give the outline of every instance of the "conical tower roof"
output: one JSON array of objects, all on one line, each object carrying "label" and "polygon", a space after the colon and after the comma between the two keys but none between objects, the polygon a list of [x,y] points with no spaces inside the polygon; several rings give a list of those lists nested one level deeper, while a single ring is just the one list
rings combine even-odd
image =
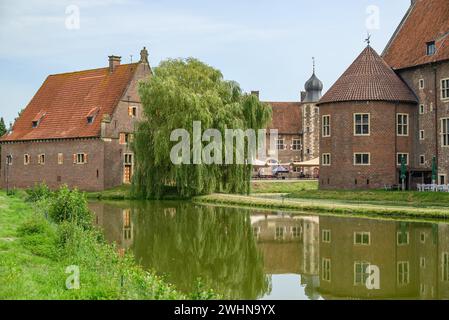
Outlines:
[{"label": "conical tower roof", "polygon": [[377,101],[408,102],[417,103],[417,98],[411,90],[399,77],[383,59],[379,56],[375,50],[368,46],[322,98],[318,103],[321,104],[338,102],[361,101]]}]

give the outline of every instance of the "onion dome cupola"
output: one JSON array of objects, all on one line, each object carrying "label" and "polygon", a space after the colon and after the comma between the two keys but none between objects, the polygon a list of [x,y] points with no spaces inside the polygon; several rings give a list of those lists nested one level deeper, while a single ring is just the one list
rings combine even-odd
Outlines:
[{"label": "onion dome cupola", "polygon": [[321,99],[323,87],[323,83],[319,80],[315,73],[315,60],[313,60],[313,73],[311,77],[305,84],[305,86],[306,94],[304,99],[303,102],[317,102]]}]

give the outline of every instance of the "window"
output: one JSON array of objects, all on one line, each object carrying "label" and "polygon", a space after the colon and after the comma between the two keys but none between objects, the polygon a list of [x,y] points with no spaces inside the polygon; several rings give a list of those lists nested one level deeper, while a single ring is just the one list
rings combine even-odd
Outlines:
[{"label": "window", "polygon": [[425,131],[424,130],[420,130],[420,140],[425,140]]},{"label": "window", "polygon": [[426,258],[424,257],[420,257],[420,266],[422,269],[426,268]]},{"label": "window", "polygon": [[420,165],[425,165],[425,155],[420,155]]},{"label": "window", "polygon": [[365,285],[369,275],[367,272],[369,270],[367,270],[371,263],[367,262],[355,262],[354,265],[354,285]]},{"label": "window", "polygon": [[284,139],[277,139],[277,150],[284,150],[285,148]]},{"label": "window", "polygon": [[445,185],[447,183],[446,180],[446,175],[440,175],[439,178],[439,184],[441,185]]},{"label": "window", "polygon": [[400,136],[408,136],[408,114],[397,114],[397,135]]},{"label": "window", "polygon": [[370,154],[368,153],[355,153],[354,156],[354,165],[370,165]]},{"label": "window", "polygon": [[58,153],[58,165],[62,165],[64,161],[63,157],[63,153]]},{"label": "window", "polygon": [[436,46],[435,41],[431,41],[433,42],[429,42],[427,43],[427,47],[426,54],[429,56],[434,55],[436,52]]},{"label": "window", "polygon": [[449,146],[449,118],[444,118],[442,119],[441,120],[441,143],[443,147],[445,147]]},{"label": "window", "polygon": [[301,140],[299,139],[293,139],[292,142],[292,150],[299,151],[297,150],[301,150]]},{"label": "window", "polygon": [[87,164],[88,160],[88,155],[85,153],[78,153],[73,155],[75,165],[76,164]]},{"label": "window", "polygon": [[275,239],[278,240],[282,240],[284,239],[285,229],[284,227],[276,227],[275,235]]},{"label": "window", "polygon": [[409,262],[407,261],[401,261],[403,262],[398,262],[397,267],[397,279],[398,285],[408,285],[409,283]]},{"label": "window", "polygon": [[354,235],[354,244],[357,245],[370,245],[370,232],[355,232]]},{"label": "window", "polygon": [[422,244],[425,244],[426,238],[426,234],[423,232],[421,232],[420,235],[420,240]]},{"label": "window", "polygon": [[405,160],[405,164],[408,165],[409,165],[409,154],[407,153],[398,153],[397,156],[397,164],[398,166],[402,165],[402,161]]},{"label": "window", "polygon": [[354,114],[354,135],[360,136],[369,135],[370,135],[370,114]]},{"label": "window", "polygon": [[29,165],[30,163],[30,156],[29,154],[25,154],[24,157],[24,165]]},{"label": "window", "polygon": [[13,156],[11,155],[7,155],[6,160],[6,164],[8,165],[12,165],[13,161]]},{"label": "window", "polygon": [[133,154],[125,154],[124,157],[124,164],[132,165],[133,163]]},{"label": "window", "polygon": [[442,255],[442,281],[448,282],[449,280],[449,253],[445,252]]},{"label": "window", "polygon": [[419,112],[421,115],[425,113],[425,105],[423,104],[421,104],[419,108]]},{"label": "window", "polygon": [[135,117],[137,116],[137,107],[133,106],[129,106],[128,109],[128,114],[129,116],[134,118]]},{"label": "window", "polygon": [[87,118],[87,122],[88,124],[92,124],[94,119],[94,116],[88,116]]},{"label": "window", "polygon": [[401,232],[397,232],[397,245],[399,246],[408,245],[409,243],[409,232],[405,232],[399,231]]},{"label": "window", "polygon": [[330,166],[331,164],[331,154],[327,153],[324,153],[322,156],[322,165],[325,166]]},{"label": "window", "polygon": [[441,81],[441,99],[449,99],[449,79],[444,79],[442,80]]},{"label": "window", "polygon": [[133,134],[127,133],[120,133],[119,138],[119,144],[124,145],[132,142],[133,140]]},{"label": "window", "polygon": [[40,165],[44,165],[45,163],[45,154],[41,154],[39,155],[38,156],[38,164]]},{"label": "window", "polygon": [[326,258],[322,258],[322,280],[329,282],[331,281],[331,260]]},{"label": "window", "polygon": [[300,227],[294,226],[296,227],[292,227],[291,232],[293,238],[299,238],[301,234],[301,230]]},{"label": "window", "polygon": [[419,82],[419,89],[422,89],[420,90],[424,89],[425,85],[424,79],[420,79]]},{"label": "window", "polygon": [[32,121],[32,128],[37,128],[39,124],[39,121]]},{"label": "window", "polygon": [[325,137],[330,137],[331,135],[330,117],[330,115],[324,115],[322,118],[322,136]]},{"label": "window", "polygon": [[331,241],[331,231],[329,230],[322,230],[322,242],[325,243],[330,243]]}]

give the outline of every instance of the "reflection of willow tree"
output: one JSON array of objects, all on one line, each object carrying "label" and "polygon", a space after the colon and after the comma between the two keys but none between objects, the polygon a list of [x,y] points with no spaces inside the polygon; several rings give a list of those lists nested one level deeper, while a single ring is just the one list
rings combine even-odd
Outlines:
[{"label": "reflection of willow tree", "polygon": [[221,294],[226,298],[241,299],[255,299],[264,295],[269,289],[269,283],[263,271],[263,258],[256,246],[252,231],[249,215],[236,209],[203,207],[190,204],[173,203],[173,206],[167,203],[159,204],[152,203],[148,209],[143,208],[142,213],[137,215],[135,222],[137,227],[134,242],[134,253],[141,264],[167,276],[167,280],[175,285],[181,290],[192,291],[199,277],[203,284]]}]

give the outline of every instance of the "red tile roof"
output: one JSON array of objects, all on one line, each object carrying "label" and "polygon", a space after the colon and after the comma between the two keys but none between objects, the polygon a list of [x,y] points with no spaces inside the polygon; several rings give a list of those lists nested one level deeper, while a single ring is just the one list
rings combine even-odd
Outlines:
[{"label": "red tile roof", "polygon": [[320,100],[319,104],[336,102],[359,101],[382,101],[405,102],[412,102],[416,103],[417,99],[411,90],[386,63],[377,53],[375,50],[368,46],[338,80]]},{"label": "red tile roof", "polygon": [[[445,60],[449,59],[449,0],[416,0],[416,2],[409,10],[384,51],[383,56],[386,62],[395,69],[400,69],[437,61]],[[436,42],[437,51],[435,55],[427,56],[427,43],[432,41]]]},{"label": "red tile roof", "polygon": [[[96,137],[100,136],[102,117],[107,114],[111,115],[128,86],[137,68],[137,64],[127,64],[118,66],[113,73],[109,73],[109,68],[105,68],[53,75],[48,77],[14,125],[12,133],[2,137],[1,141],[17,141],[50,139]],[[97,113],[91,125],[87,121],[87,116]],[[32,121],[39,121],[38,127],[32,128]]]},{"label": "red tile roof", "polygon": [[266,102],[272,106],[273,113],[272,116],[272,123],[269,125],[268,130],[273,129],[277,129],[280,134],[299,134],[300,131],[302,131],[302,127],[301,102]]}]

